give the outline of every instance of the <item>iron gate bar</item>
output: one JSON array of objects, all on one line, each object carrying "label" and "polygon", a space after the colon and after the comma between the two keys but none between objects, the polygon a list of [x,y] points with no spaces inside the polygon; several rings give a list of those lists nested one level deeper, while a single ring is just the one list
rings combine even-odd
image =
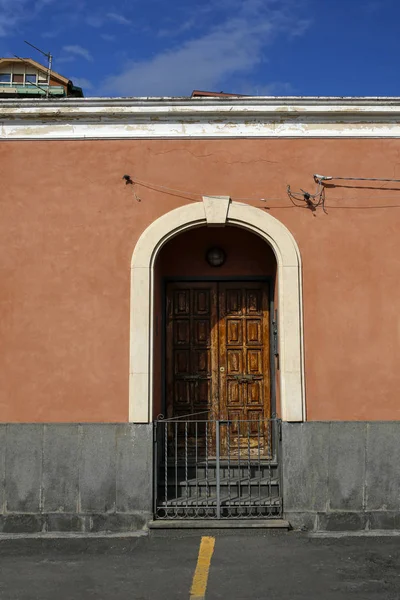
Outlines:
[{"label": "iron gate bar", "polygon": [[261,478],[260,459],[260,424],[259,421],[257,425],[258,445],[258,481],[259,497],[261,497]]},{"label": "iron gate bar", "polygon": [[178,458],[177,460],[178,452],[178,424],[179,423],[175,422],[175,455],[174,459],[175,465],[175,480],[176,498],[178,494]]},{"label": "iron gate bar", "polygon": [[185,485],[186,501],[186,509],[188,506],[188,465],[187,467],[188,459],[188,424],[186,420],[185,425],[185,479],[186,487]]},{"label": "iron gate bar", "polygon": [[208,505],[209,493],[209,489],[208,474],[209,476],[208,465],[208,424],[207,422],[205,427],[206,435],[206,491],[205,489],[206,495],[206,508],[207,506],[206,512],[208,515]]},{"label": "iron gate bar", "polygon": [[198,425],[197,421],[195,427],[196,445],[195,450],[196,454],[195,458],[196,462],[196,513],[198,510],[198,462],[198,450],[197,445],[198,429]]},{"label": "iron gate bar", "polygon": [[247,424],[247,447],[248,451],[247,458],[247,468],[248,466],[247,473],[248,494],[248,495],[250,499],[251,493],[250,480],[251,476],[251,472],[250,453],[250,425],[248,421]]},{"label": "iron gate bar", "polygon": [[165,479],[165,503],[167,506],[168,500],[168,467],[167,469],[168,461],[168,422],[166,422],[165,425],[165,471],[164,475]]},{"label": "iron gate bar", "polygon": [[155,461],[155,519],[173,519],[279,518],[282,513],[279,452],[280,436],[280,420],[276,418],[252,420],[198,420],[196,415],[186,415],[175,419],[159,419],[154,423]]},{"label": "iron gate bar", "polygon": [[237,424],[238,430],[238,471],[239,483],[238,487],[239,495],[238,493],[239,507],[239,512],[241,512],[240,494],[241,486],[241,471],[240,450],[240,423],[238,420]]},{"label": "iron gate bar", "polygon": [[220,435],[219,420],[216,423],[216,504],[217,502],[216,511],[216,515],[217,519],[221,519],[220,495],[220,458],[219,454],[220,450]]}]

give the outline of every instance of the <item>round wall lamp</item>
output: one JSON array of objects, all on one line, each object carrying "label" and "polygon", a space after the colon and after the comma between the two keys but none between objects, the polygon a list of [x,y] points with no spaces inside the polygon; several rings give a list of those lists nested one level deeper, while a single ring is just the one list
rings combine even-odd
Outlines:
[{"label": "round wall lamp", "polygon": [[214,267],[218,267],[223,265],[226,259],[226,255],[223,249],[222,249],[218,247],[212,247],[207,251],[206,255],[206,259],[209,265],[213,266]]}]

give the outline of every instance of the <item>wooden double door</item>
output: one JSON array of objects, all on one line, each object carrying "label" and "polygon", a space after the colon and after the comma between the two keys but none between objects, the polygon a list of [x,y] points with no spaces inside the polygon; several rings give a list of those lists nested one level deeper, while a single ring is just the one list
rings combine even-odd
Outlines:
[{"label": "wooden double door", "polygon": [[166,410],[168,418],[183,418],[205,420],[227,420],[235,423],[245,422],[253,446],[260,434],[260,424],[271,417],[270,378],[270,303],[268,282],[259,281],[173,282],[167,284],[166,298]]}]

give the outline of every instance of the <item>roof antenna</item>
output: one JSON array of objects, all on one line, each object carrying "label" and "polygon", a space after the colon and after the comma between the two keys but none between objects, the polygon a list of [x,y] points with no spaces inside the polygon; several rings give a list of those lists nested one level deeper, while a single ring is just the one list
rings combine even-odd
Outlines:
[{"label": "roof antenna", "polygon": [[50,78],[52,67],[53,55],[49,52],[47,53],[43,51],[29,42],[25,40],[24,41],[25,43],[33,48],[42,54],[48,59],[47,74],[47,85],[46,96],[47,100],[49,98],[50,86]]}]

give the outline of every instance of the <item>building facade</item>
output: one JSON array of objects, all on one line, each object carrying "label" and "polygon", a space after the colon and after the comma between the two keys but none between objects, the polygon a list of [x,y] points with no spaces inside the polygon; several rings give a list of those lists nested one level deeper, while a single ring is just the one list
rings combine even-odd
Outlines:
[{"label": "building facade", "polygon": [[83,93],[81,88],[74,85],[72,81],[56,72],[51,70],[30,58],[16,58],[6,57],[0,59],[0,98],[46,98],[83,97]]},{"label": "building facade", "polygon": [[[398,168],[400,100],[395,98],[200,98],[93,99],[44,102],[3,100],[0,105],[2,205],[1,234],[1,387],[0,391],[1,509],[2,531],[125,531],[143,527],[152,519],[235,518],[285,518],[297,529],[391,529],[400,527],[400,404],[398,400],[400,339],[397,300],[400,291],[398,238],[400,185]],[[269,496],[260,493],[264,482]]]}]

